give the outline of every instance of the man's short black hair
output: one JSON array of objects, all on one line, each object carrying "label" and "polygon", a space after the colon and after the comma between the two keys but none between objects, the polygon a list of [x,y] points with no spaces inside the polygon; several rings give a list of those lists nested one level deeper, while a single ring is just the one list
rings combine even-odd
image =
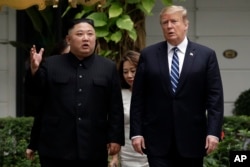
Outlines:
[{"label": "man's short black hair", "polygon": [[91,19],[85,18],[82,18],[78,19],[74,19],[69,22],[67,30],[69,30],[73,28],[76,24],[82,23],[86,23],[90,24],[94,29],[94,21]]}]

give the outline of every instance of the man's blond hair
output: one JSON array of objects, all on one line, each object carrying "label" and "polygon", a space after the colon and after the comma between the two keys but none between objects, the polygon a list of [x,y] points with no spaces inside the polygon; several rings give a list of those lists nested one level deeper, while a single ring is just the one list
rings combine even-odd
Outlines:
[{"label": "man's blond hair", "polygon": [[179,12],[182,14],[182,18],[185,23],[188,24],[189,22],[188,18],[187,17],[187,9],[182,6],[173,5],[169,6],[168,6],[162,9],[160,13],[160,21],[162,17],[164,14],[171,14]]}]

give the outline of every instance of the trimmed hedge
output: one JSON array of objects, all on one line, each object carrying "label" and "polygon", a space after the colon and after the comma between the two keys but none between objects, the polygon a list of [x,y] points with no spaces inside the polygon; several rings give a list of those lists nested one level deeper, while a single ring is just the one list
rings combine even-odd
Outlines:
[{"label": "trimmed hedge", "polygon": [[[36,154],[35,158],[32,162],[26,158],[25,153],[26,148],[29,142],[29,138],[32,125],[33,121],[33,117],[23,117],[13,118],[9,117],[7,118],[0,118],[0,167],[40,167],[39,162],[38,155]],[[250,150],[250,148],[248,145],[244,145],[247,138],[250,138],[250,116],[230,116],[224,118],[223,132],[224,138],[219,144],[218,149],[204,159],[204,167],[228,167],[230,163],[229,158],[229,150]]]},{"label": "trimmed hedge", "polygon": [[25,154],[26,148],[29,142],[29,138],[31,129],[33,122],[33,118],[31,117],[20,117],[16,118],[9,117],[5,118],[0,118],[0,167],[40,167],[39,162],[38,156],[36,154],[34,161],[31,161],[27,159]]},{"label": "trimmed hedge", "polygon": [[233,114],[237,116],[241,115],[245,115],[250,116],[250,89],[243,91],[239,96],[234,103],[234,105]]}]

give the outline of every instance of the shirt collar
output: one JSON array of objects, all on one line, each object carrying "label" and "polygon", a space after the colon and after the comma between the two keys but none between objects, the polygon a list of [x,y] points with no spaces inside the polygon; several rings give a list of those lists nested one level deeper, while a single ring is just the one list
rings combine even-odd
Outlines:
[{"label": "shirt collar", "polygon": [[169,43],[167,43],[168,47],[168,52],[169,54],[174,47],[178,47],[179,51],[183,53],[185,53],[188,43],[187,37],[183,38],[185,39],[179,44],[180,45],[174,46]]},{"label": "shirt collar", "polygon": [[82,60],[79,60],[74,54],[70,52],[71,53],[68,53],[69,58],[72,65],[76,67],[78,67],[80,63],[81,64],[83,64],[81,65],[85,68],[91,67],[89,66],[93,63],[95,56],[95,54],[93,54],[87,57]]}]

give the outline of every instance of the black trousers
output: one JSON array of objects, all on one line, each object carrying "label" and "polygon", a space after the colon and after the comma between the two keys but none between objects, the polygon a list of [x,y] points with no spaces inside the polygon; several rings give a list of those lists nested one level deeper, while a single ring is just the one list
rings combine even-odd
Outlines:
[{"label": "black trousers", "polygon": [[71,160],[57,159],[49,157],[44,156],[40,156],[40,161],[41,167],[107,167],[108,163],[108,159],[100,160]]},{"label": "black trousers", "polygon": [[149,164],[150,167],[203,167],[203,158],[186,158],[176,157],[178,158],[172,157],[154,157],[148,156],[148,160]]},{"label": "black trousers", "polygon": [[152,156],[148,155],[148,159],[149,165],[151,167],[203,167],[203,158],[204,158],[201,154],[201,157],[197,158],[182,157],[177,150],[178,150],[174,141],[171,146],[171,148],[168,154],[164,156]]}]

